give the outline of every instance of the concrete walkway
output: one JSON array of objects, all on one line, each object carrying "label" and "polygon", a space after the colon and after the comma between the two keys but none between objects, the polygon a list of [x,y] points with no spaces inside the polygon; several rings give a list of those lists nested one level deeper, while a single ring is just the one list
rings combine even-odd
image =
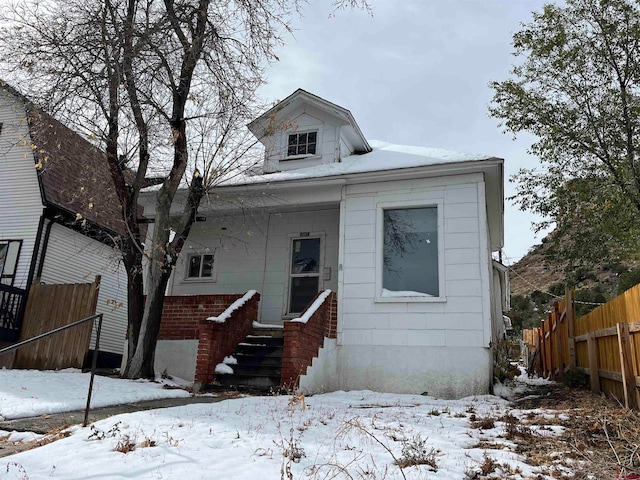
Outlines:
[{"label": "concrete walkway", "polygon": [[[238,396],[237,392],[227,392],[214,396],[196,396],[153,400],[93,409],[89,412],[89,424],[111,416],[138,411],[202,403],[214,403]],[[0,422],[0,430],[8,431],[31,432],[42,434],[53,433],[74,425],[82,424],[84,417],[84,410],[15,419]],[[15,444],[0,441],[0,458],[17,453],[37,446],[30,442]]]}]

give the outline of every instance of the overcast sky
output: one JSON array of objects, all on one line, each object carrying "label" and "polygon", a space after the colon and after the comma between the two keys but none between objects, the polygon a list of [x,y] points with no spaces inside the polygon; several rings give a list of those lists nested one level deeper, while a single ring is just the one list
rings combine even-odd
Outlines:
[{"label": "overcast sky", "polygon": [[[539,11],[545,2],[538,0],[372,0],[373,17],[362,11],[338,11],[334,17],[330,0],[314,0],[303,8],[303,18],[294,20],[295,35],[277,52],[281,61],[267,68],[267,84],[261,90],[263,101],[272,102],[284,98],[298,88],[302,88],[350,110],[367,138],[402,144],[435,147],[496,156],[505,159],[505,175],[507,179],[521,167],[535,165],[537,160],[526,153],[532,137],[522,135],[514,142],[511,135],[501,133],[497,120],[488,116],[487,107],[492,97],[489,81],[506,79],[513,61],[511,40],[521,23],[530,21],[532,10]],[[531,246],[540,242],[531,229],[532,216],[505,201],[505,263],[512,263],[524,255]],[[505,182],[506,197],[514,193],[514,184]]]}]

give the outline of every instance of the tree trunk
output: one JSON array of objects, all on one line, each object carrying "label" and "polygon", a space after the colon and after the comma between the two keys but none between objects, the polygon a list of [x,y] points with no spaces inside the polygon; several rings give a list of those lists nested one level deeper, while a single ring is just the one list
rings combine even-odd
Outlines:
[{"label": "tree trunk", "polygon": [[155,267],[156,275],[149,275],[148,293],[145,304],[136,347],[132,357],[129,358],[123,377],[128,378],[144,378],[153,379],[155,375],[154,367],[155,351],[162,318],[162,313],[164,301],[165,291],[170,274],[170,270],[165,270],[161,267]]}]

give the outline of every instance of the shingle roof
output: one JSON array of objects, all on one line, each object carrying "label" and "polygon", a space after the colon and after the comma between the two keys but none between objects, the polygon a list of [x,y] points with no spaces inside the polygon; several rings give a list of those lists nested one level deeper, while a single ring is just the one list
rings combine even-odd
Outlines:
[{"label": "shingle roof", "polygon": [[121,214],[121,208],[109,169],[105,153],[49,115],[31,104],[26,105],[33,150],[45,199],[48,204],[69,212],[80,220],[85,219],[119,234],[124,234],[126,230]]}]

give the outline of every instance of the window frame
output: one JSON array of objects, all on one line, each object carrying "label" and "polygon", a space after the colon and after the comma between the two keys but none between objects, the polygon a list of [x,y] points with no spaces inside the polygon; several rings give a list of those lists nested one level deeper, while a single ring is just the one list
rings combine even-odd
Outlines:
[{"label": "window frame", "polygon": [[[186,258],[184,272],[183,282],[190,283],[212,283],[217,281],[217,266],[219,262],[218,248],[201,253],[197,252],[192,252],[188,253]],[[211,276],[202,277],[204,276],[193,277],[189,276],[190,262],[192,257],[200,257],[201,261],[200,268],[200,273],[202,273],[203,260],[205,256],[209,256],[210,254],[213,258],[213,264],[211,274]]]},{"label": "window frame", "polygon": [[[23,239],[4,239],[0,240],[0,244],[7,245],[7,249],[4,260],[0,269],[0,283],[10,286],[14,285],[16,276],[18,271],[18,266],[20,262],[21,251],[23,244]],[[5,272],[6,262],[6,256],[11,248],[11,244],[17,244],[17,251],[15,252],[16,258],[15,263],[13,271],[10,275]],[[9,283],[6,283],[8,279]]]},{"label": "window frame", "polygon": [[[308,232],[308,235],[303,236],[298,233],[288,235],[288,249],[285,275],[286,277],[283,314],[282,318],[286,320],[299,317],[303,312],[290,312],[291,304],[290,306],[291,284],[292,278],[309,277],[318,277],[318,293],[324,289],[324,282],[323,273],[325,257],[325,232]],[[297,274],[291,273],[293,257],[293,245],[295,240],[307,240],[310,239],[320,239],[318,273],[311,273],[305,272]]]},{"label": "window frame", "polygon": [[[311,158],[320,156],[319,152],[321,143],[321,132],[319,128],[310,128],[305,130],[284,132],[284,147],[285,149],[283,161]],[[311,133],[316,133],[316,150],[314,154],[307,153],[303,154],[289,155],[288,152],[289,144],[289,140],[290,136],[295,135],[299,137],[301,135],[308,134]],[[296,143],[297,147],[300,144]]]},{"label": "window frame", "polygon": [[[376,275],[375,296],[374,301],[377,303],[431,303],[446,302],[445,279],[444,236],[444,204],[442,200],[434,200],[432,201],[410,201],[388,202],[380,203],[376,204]],[[384,212],[387,210],[410,209],[417,209],[420,208],[436,208],[437,215],[438,263],[438,296],[417,296],[395,297],[386,297],[382,296],[383,288],[384,254]]]}]

